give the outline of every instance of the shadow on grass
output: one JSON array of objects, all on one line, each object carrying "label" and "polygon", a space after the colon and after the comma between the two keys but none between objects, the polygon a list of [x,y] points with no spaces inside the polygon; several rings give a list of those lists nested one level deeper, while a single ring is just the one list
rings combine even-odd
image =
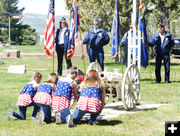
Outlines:
[{"label": "shadow on grass", "polygon": [[[180,65],[180,63],[176,62],[177,63],[172,63],[169,65],[174,66]],[[155,62],[151,62],[150,64],[151,66],[155,66],[157,64]],[[163,61],[161,66],[165,66],[164,65]]]},{"label": "shadow on grass", "polygon": [[[159,83],[155,83],[155,79],[154,81],[153,79],[151,83],[150,80],[151,82],[151,79],[146,79],[148,78],[144,79],[141,79],[141,81],[147,81],[148,82],[149,81],[150,83],[155,84],[166,84],[168,83],[163,82],[163,81]],[[168,84],[174,83],[180,83],[180,81],[170,81],[170,83]]]},{"label": "shadow on grass", "polygon": [[98,121],[96,125],[100,125],[109,126],[114,126],[122,123],[122,121],[118,120],[100,120],[102,121]]},{"label": "shadow on grass", "polygon": [[[96,125],[100,125],[109,126],[114,126],[122,123],[122,121],[118,120],[107,120],[103,119],[105,120],[100,120],[96,122]],[[80,123],[79,121],[78,125],[83,124],[87,124],[88,126],[88,120],[82,119],[84,120],[80,120]]]}]

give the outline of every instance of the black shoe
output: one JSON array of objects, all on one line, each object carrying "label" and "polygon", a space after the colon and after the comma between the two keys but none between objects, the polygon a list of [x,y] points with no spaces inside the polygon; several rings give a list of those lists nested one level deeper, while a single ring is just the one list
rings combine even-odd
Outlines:
[{"label": "black shoe", "polygon": [[159,83],[161,82],[156,80],[155,83]]},{"label": "black shoe", "polygon": [[62,73],[58,73],[59,76],[62,76]]}]

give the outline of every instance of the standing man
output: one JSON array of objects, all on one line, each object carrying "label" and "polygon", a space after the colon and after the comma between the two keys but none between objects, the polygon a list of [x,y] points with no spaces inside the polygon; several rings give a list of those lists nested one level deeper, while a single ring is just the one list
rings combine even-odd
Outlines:
[{"label": "standing man", "polygon": [[127,67],[127,61],[128,49],[128,33],[130,30],[132,38],[133,36],[133,27],[132,23],[129,27],[129,31],[125,33],[120,43],[121,46],[123,46],[123,55],[124,53],[123,58],[124,61],[123,62],[124,64],[125,62]]},{"label": "standing man", "polygon": [[88,44],[90,45],[89,52],[89,57],[90,63],[95,62],[96,58],[97,60],[97,61],[100,65],[103,71],[104,71],[104,53],[103,46],[109,43],[110,39],[108,33],[103,29],[99,27],[99,20],[95,19],[94,22],[94,28],[90,30],[86,36],[85,37],[83,41],[83,44]]},{"label": "standing man", "polygon": [[165,83],[170,83],[169,79],[170,71],[170,54],[169,54],[171,49],[174,44],[174,37],[169,32],[165,31],[165,25],[161,24],[159,28],[159,32],[153,35],[150,40],[149,43],[150,46],[155,46],[156,58],[156,67],[155,69],[156,81],[154,82],[159,83],[161,82],[161,66],[162,60],[164,61],[165,73]]},{"label": "standing man", "polygon": [[58,63],[58,75],[61,76],[62,74],[62,69],[63,55],[65,55],[65,59],[67,64],[67,68],[68,70],[71,66],[72,68],[72,64],[71,60],[67,59],[67,54],[68,46],[70,31],[68,28],[68,25],[65,18],[63,16],[60,22],[60,28],[57,29],[56,34],[55,40],[56,46],[57,57]]}]

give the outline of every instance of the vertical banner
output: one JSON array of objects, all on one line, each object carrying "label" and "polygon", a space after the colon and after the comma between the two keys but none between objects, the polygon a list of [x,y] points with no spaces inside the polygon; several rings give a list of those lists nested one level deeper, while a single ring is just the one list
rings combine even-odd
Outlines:
[{"label": "vertical banner", "polygon": [[145,2],[141,1],[139,9],[139,30],[141,33],[142,38],[141,39],[141,66],[145,67],[145,69],[148,65],[148,58],[149,60],[148,55],[148,51],[147,53],[148,47],[147,36],[146,27],[144,13],[144,3]]},{"label": "vertical banner", "polygon": [[119,16],[118,5],[118,1],[116,0],[115,5],[115,13],[112,25],[112,30],[111,28],[112,36],[112,44],[111,53],[111,57],[112,59],[116,57],[118,55],[119,47]]}]

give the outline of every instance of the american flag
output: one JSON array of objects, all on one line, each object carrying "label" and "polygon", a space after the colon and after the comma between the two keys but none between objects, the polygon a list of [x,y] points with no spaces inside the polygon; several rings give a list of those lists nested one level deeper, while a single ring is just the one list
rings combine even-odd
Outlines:
[{"label": "american flag", "polygon": [[44,50],[48,57],[51,57],[54,52],[54,36],[55,26],[54,11],[54,0],[50,0],[50,2],[48,14],[46,22],[45,36],[44,41]]}]

